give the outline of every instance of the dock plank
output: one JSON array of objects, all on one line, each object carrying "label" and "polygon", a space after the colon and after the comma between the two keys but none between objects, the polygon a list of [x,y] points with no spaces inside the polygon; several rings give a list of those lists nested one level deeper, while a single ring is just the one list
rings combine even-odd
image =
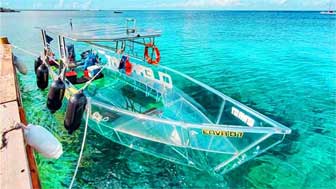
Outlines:
[{"label": "dock plank", "polygon": [[16,89],[15,82],[14,68],[12,62],[12,55],[11,46],[9,45],[0,45],[0,83],[1,81],[0,90],[0,101],[1,105],[3,103],[12,101],[17,99]]},{"label": "dock plank", "polygon": [[[8,143],[6,147],[0,151],[0,189],[13,189],[15,188],[26,189],[32,188],[31,184],[30,171],[28,164],[24,141],[23,138],[23,133],[22,129],[10,132],[6,136],[7,140],[8,138]],[[17,103],[18,102],[15,101],[6,103],[0,105],[0,115],[1,131],[6,130],[14,126],[14,122],[20,122],[19,108]]]},{"label": "dock plank", "polygon": [[[27,158],[27,154],[32,155],[32,150],[26,152],[26,146],[24,142],[23,131],[21,129],[7,133],[6,138],[8,142],[6,147],[0,150],[0,189],[23,189],[40,188],[40,186],[35,184],[33,187],[30,166],[29,162]],[[11,46],[7,44],[0,44],[0,133],[1,131],[0,139],[2,139],[2,132],[14,127],[15,122],[21,122],[21,119],[19,111],[20,101],[16,76],[13,63],[12,56]],[[0,41],[4,41],[2,37]]]}]

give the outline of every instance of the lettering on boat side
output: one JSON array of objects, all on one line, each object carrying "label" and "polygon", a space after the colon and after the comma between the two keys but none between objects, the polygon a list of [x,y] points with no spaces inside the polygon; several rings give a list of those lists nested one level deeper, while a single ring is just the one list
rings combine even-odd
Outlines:
[{"label": "lettering on boat side", "polygon": [[[164,87],[169,88],[169,89],[173,88],[173,84],[171,76],[169,74],[161,72],[162,71],[157,71],[159,78],[156,78],[155,79],[153,70],[151,68],[143,66],[138,64],[132,63],[133,68],[133,72],[139,76],[154,81],[156,81]],[[103,51],[98,51],[98,52],[106,57],[108,63],[110,68],[114,70],[118,70],[120,60],[115,57],[110,56],[105,54],[105,52]]]},{"label": "lettering on boat side", "polygon": [[233,115],[248,125],[248,126],[253,127],[254,125],[255,120],[245,114],[237,109],[238,108],[232,107],[231,114]]},{"label": "lettering on boat side", "polygon": [[213,135],[218,136],[231,137],[242,138],[244,134],[244,132],[236,131],[232,131],[218,130],[206,129],[202,129],[202,134],[207,135]]}]

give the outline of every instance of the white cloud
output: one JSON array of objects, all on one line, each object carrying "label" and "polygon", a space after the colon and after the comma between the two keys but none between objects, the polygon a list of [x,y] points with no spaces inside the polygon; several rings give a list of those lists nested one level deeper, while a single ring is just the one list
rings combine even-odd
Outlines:
[{"label": "white cloud", "polygon": [[73,1],[69,0],[59,0],[58,3],[59,4],[56,4],[54,8],[59,9],[84,9],[82,10],[90,9],[92,4],[92,0],[77,0]]},{"label": "white cloud", "polygon": [[64,0],[59,0],[58,6],[59,8],[63,8],[64,6]]},{"label": "white cloud", "polygon": [[240,4],[240,0],[187,0],[183,2],[173,3],[163,3],[158,6],[161,8],[189,8],[193,9],[198,8],[220,8],[227,7]]},{"label": "white cloud", "polygon": [[9,7],[9,2],[5,0],[0,0],[0,7]]},{"label": "white cloud", "polygon": [[286,4],[288,1],[289,0],[273,0],[274,3],[280,5]]},{"label": "white cloud", "polygon": [[[92,0],[87,0],[81,3],[79,3],[79,6],[77,8],[86,10],[91,8],[92,2]],[[74,8],[76,8],[75,6]]]}]

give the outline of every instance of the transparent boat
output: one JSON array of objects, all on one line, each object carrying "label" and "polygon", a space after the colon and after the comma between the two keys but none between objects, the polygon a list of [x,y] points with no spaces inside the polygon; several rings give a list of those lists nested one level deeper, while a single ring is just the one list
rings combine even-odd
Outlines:
[{"label": "transparent boat", "polygon": [[[135,20],[128,20],[128,25],[124,27],[112,26],[81,26],[71,29],[66,26],[54,26],[41,28],[45,48],[44,52],[53,50],[52,43],[46,42],[47,32],[55,35],[59,38],[58,48],[60,57],[69,70],[71,66],[67,56],[69,49],[65,48],[66,43],[74,43],[78,53],[89,49],[94,50],[99,57],[99,65],[104,76],[93,81],[83,91],[90,100],[89,127],[101,135],[117,143],[148,154],[177,163],[193,167],[197,169],[222,174],[227,172],[276,145],[282,141],[292,131],[283,125],[257,112],[201,82],[170,68],[160,65],[149,65],[144,56],[138,56],[136,45],[143,47],[147,45],[146,40],[153,44],[155,37],[160,36],[160,32],[153,30],[140,30],[134,26],[129,26],[129,22]],[[67,98],[88,83],[72,83],[67,80]],[[120,61],[123,56],[127,56],[132,65],[132,73],[126,73],[125,69],[120,69]],[[50,73],[53,79],[59,78],[58,68],[50,66]],[[72,66],[75,71],[80,74],[83,68],[79,66]]]}]

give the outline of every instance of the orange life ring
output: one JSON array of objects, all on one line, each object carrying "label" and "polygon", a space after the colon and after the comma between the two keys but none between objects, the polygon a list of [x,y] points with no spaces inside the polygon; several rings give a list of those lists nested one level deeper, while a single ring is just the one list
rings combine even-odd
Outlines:
[{"label": "orange life ring", "polygon": [[[144,55],[146,60],[149,64],[153,64],[155,65],[159,63],[160,61],[160,53],[158,48],[152,43],[147,43],[149,44],[145,44],[145,50]],[[153,49],[155,53],[156,58],[155,59],[151,59],[148,54],[148,49],[149,47],[153,48]]]}]

